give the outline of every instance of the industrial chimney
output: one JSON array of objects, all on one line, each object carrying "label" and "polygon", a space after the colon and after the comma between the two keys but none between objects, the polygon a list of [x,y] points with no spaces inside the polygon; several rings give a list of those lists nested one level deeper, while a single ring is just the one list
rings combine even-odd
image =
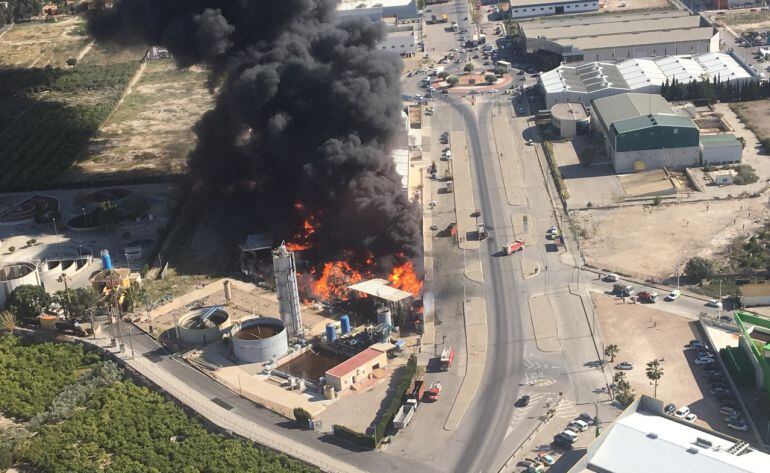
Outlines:
[{"label": "industrial chimney", "polygon": [[273,261],[279,307],[280,317],[286,327],[287,333],[290,337],[295,336],[302,336],[303,332],[301,319],[300,304],[296,274],[296,268],[295,264],[294,253],[287,250],[283,242],[279,247],[273,250]]}]

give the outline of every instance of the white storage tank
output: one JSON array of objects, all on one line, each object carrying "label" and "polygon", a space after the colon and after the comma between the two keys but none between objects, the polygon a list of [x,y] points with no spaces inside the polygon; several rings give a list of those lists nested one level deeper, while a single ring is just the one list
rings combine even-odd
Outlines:
[{"label": "white storage tank", "polygon": [[191,311],[181,316],[178,320],[177,325],[181,341],[186,344],[199,345],[209,343],[213,341],[221,339],[224,330],[231,326],[230,316],[225,310],[218,306],[205,307]]},{"label": "white storage tank", "polygon": [[259,317],[246,320],[231,329],[231,341],[235,357],[240,361],[246,363],[261,363],[280,358],[288,352],[288,337],[284,323],[278,319],[267,317]]},{"label": "white storage tank", "polygon": [[14,289],[22,285],[35,285],[40,286],[41,282],[38,270],[35,264],[27,262],[21,262],[17,263],[13,263],[0,267],[0,309],[5,308],[7,298]]}]

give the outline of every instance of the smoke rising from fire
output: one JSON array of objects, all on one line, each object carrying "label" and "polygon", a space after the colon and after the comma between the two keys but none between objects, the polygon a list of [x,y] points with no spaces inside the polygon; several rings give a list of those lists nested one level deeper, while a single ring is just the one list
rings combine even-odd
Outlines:
[{"label": "smoke rising from fire", "polygon": [[[388,270],[421,253],[419,206],[408,201],[389,153],[394,137],[402,125],[399,77],[401,68],[401,57],[375,48],[383,33],[381,26],[366,20],[337,22],[334,0],[121,0],[114,8],[94,14],[88,25],[96,38],[143,42],[167,46],[181,66],[204,64],[212,69],[212,83],[220,87],[215,106],[195,127],[199,143],[189,159],[193,178],[211,191],[240,196],[246,206],[283,224],[281,238],[302,232],[308,258],[317,262],[348,258],[361,262],[371,257]],[[311,221],[312,234],[306,234]]]}]

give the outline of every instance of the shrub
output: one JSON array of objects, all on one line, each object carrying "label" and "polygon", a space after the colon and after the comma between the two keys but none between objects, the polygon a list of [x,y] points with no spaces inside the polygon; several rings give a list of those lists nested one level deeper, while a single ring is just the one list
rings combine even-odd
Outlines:
[{"label": "shrub", "polygon": [[485,76],[485,81],[490,85],[495,83],[497,79],[497,76],[493,74],[489,74]]},{"label": "shrub", "polygon": [[16,249],[15,246],[10,246],[8,249],[9,253],[13,253],[15,250]]},{"label": "shrub", "polygon": [[0,444],[0,472],[4,472],[11,467],[13,462],[10,449],[8,445],[4,444]]},{"label": "shrub", "polygon": [[308,425],[308,421],[312,419],[312,417],[310,413],[304,409],[300,407],[295,407],[293,412],[295,419],[301,426],[305,427]]},{"label": "shrub", "polygon": [[701,257],[693,257],[685,264],[684,272],[689,279],[695,282],[699,282],[712,276],[714,271],[713,264],[709,261]]},{"label": "shrub", "polygon": [[376,442],[374,437],[358,432],[341,425],[335,424],[334,423],[333,428],[334,435],[341,438],[352,442],[367,448],[373,449],[376,448]]},{"label": "shrub", "polygon": [[459,81],[459,79],[455,76],[451,76],[446,79],[446,80],[449,85],[452,86],[456,85]]},{"label": "shrub", "polygon": [[737,185],[744,185],[751,184],[756,182],[760,179],[755,172],[753,167],[749,165],[741,164],[734,167],[737,174],[734,179],[734,183]]}]

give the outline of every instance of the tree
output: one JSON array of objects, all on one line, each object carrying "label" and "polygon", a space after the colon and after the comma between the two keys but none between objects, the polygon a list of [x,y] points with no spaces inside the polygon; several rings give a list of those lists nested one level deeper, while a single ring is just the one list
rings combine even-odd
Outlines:
[{"label": "tree", "polygon": [[473,71],[474,68],[472,63],[467,63],[464,67],[464,71],[469,73]]},{"label": "tree", "polygon": [[10,447],[3,442],[0,446],[0,471],[4,472],[11,467],[13,463],[11,451]]},{"label": "tree", "polygon": [[485,76],[485,80],[489,85],[494,84],[497,80],[497,76],[493,74],[488,74]]},{"label": "tree", "polygon": [[312,419],[312,415],[304,409],[300,407],[295,407],[293,412],[295,419],[303,428],[308,426],[308,421]]},{"label": "tree", "polygon": [[451,86],[455,86],[459,81],[459,79],[455,76],[451,76],[446,79],[447,83]]},{"label": "tree", "polygon": [[498,66],[493,70],[494,74],[498,76],[502,76],[506,74],[508,70],[507,67],[502,66]]},{"label": "tree", "polygon": [[26,19],[41,13],[43,4],[42,0],[14,0],[8,3],[12,11],[12,16],[14,20]]},{"label": "tree", "polygon": [[145,288],[137,285],[132,285],[123,292],[123,300],[122,307],[127,312],[132,312],[137,306],[146,305],[149,300],[149,297]]},{"label": "tree", "polygon": [[95,210],[90,214],[90,223],[95,226],[103,226],[117,224],[122,218],[122,213],[115,202],[110,200],[99,202]]},{"label": "tree", "polygon": [[610,344],[605,347],[604,354],[605,356],[610,358],[610,362],[613,363],[615,360],[615,358],[620,351],[619,347],[618,346],[614,344]]},{"label": "tree", "polygon": [[51,298],[41,286],[31,285],[21,285],[14,289],[11,293],[7,301],[7,307],[17,318],[26,321],[33,321],[51,304]]},{"label": "tree", "polygon": [[13,334],[16,327],[16,317],[12,312],[8,311],[2,311],[0,314],[0,326],[6,330],[10,333]]},{"label": "tree", "polygon": [[691,280],[696,282],[700,282],[705,279],[709,279],[713,274],[714,270],[712,262],[701,257],[692,257],[686,264],[684,270],[685,275]]},{"label": "tree", "polygon": [[635,398],[635,394],[633,389],[625,378],[625,373],[619,372],[614,375],[614,384],[613,391],[615,400],[625,406],[631,405]]},{"label": "tree", "polygon": [[69,319],[80,319],[89,314],[88,310],[97,307],[99,300],[99,294],[91,287],[82,287],[84,288],[70,289],[54,293],[53,300],[63,308]]},{"label": "tree", "polygon": [[653,382],[653,397],[657,398],[657,388],[659,381],[663,375],[663,368],[664,367],[660,366],[659,360],[655,359],[647,363],[645,373],[647,377]]},{"label": "tree", "polygon": [[438,73],[438,77],[442,79],[446,79],[449,75],[450,74],[446,71],[442,71]]}]

